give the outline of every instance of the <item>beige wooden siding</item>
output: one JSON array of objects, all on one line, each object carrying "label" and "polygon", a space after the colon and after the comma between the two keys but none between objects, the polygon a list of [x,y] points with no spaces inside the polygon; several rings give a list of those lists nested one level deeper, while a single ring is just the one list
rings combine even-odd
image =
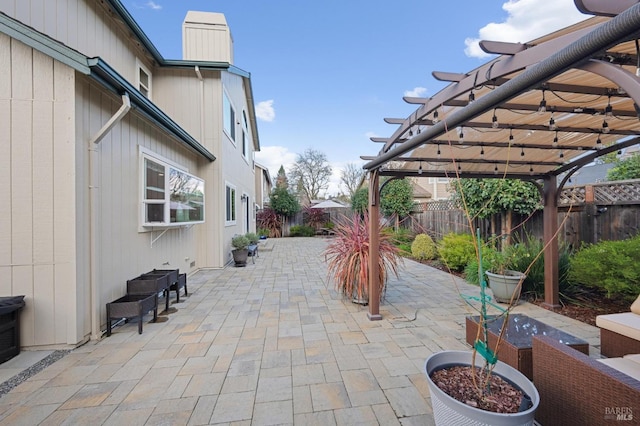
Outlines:
[{"label": "beige wooden siding", "polygon": [[183,48],[183,59],[188,60],[216,61],[233,63],[233,44],[230,31],[223,14],[207,12],[189,11],[182,26]]},{"label": "beige wooden siding", "polygon": [[[150,59],[142,51],[130,36],[130,32],[124,30],[124,26],[113,22],[100,2],[92,0],[0,0],[0,11],[13,18],[18,20],[80,52],[88,57],[100,57],[131,83],[135,86],[137,76],[136,57],[138,57],[150,71],[154,72]],[[176,37],[180,37],[180,26],[167,31],[173,31]]]},{"label": "beige wooden siding", "polygon": [[0,136],[0,197],[3,201],[0,211],[2,218],[0,226],[0,295],[25,295],[26,306],[21,313],[21,345],[30,346],[76,343],[77,335],[67,325],[75,319],[75,253],[73,225],[75,221],[73,176],[74,172],[73,131],[73,70],[30,48],[4,35],[0,35],[0,113],[3,131]]},{"label": "beige wooden siding", "polygon": [[[96,216],[98,232],[97,239],[99,307],[102,327],[106,324],[105,304],[126,293],[126,280],[155,268],[178,268],[183,272],[189,272],[204,265],[189,266],[197,257],[197,244],[199,229],[204,225],[196,225],[190,228],[172,228],[161,236],[163,229],[140,231],[138,222],[140,203],[140,158],[138,145],[146,148],[154,154],[177,164],[200,178],[197,156],[152,126],[133,109],[105,137],[97,147],[96,182],[98,197]],[[118,109],[121,105],[121,99],[84,78],[78,85],[77,107],[78,117],[79,151],[87,151],[89,140]],[[78,209],[83,220],[79,232],[83,237],[79,243],[82,265],[89,265],[91,247],[89,239],[89,187],[88,154],[83,154],[83,164],[77,167],[83,176],[78,176],[80,202]],[[90,271],[88,267],[81,271],[85,282],[89,283]],[[208,192],[208,182],[204,188]]]}]

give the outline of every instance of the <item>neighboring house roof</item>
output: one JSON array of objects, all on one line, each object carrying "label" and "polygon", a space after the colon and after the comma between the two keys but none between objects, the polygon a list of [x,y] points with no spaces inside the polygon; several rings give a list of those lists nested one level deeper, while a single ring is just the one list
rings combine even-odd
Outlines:
[{"label": "neighboring house roof", "polygon": [[272,184],[271,176],[270,175],[269,171],[266,166],[263,166],[263,165],[259,163],[254,161],[254,163],[255,167],[261,169],[263,174],[264,175],[269,186],[273,185]]},{"label": "neighboring house roof", "polygon": [[132,85],[105,62],[99,58],[88,58],[84,55],[45,35],[11,18],[0,12],[0,31],[32,48],[45,54],[85,75],[89,76],[111,91],[119,95],[128,93],[134,106],[137,110],[177,139],[189,148],[211,161],[215,161],[216,157],[180,126],[148,99],[144,96]]},{"label": "neighboring house roof", "polygon": [[581,168],[573,174],[571,175],[570,180],[567,184],[572,186],[579,185],[584,185],[607,181],[607,171],[616,165],[612,163],[604,163],[600,164],[587,165]]}]

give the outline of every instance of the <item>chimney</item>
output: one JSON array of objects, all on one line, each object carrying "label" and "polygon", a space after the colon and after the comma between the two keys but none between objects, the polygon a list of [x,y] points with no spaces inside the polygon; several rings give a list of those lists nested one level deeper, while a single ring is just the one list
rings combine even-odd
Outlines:
[{"label": "chimney", "polygon": [[183,60],[191,60],[233,63],[233,41],[230,30],[227,24],[224,14],[220,13],[192,11],[188,11],[183,24]]}]

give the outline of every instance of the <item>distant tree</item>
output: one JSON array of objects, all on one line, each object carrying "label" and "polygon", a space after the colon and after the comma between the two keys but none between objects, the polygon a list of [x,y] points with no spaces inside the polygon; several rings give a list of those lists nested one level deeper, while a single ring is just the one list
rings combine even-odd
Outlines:
[{"label": "distant tree", "polygon": [[597,158],[595,161],[598,164],[610,164],[615,163],[619,160],[617,151],[614,151]]},{"label": "distant tree", "polygon": [[396,220],[395,226],[397,230],[399,226],[399,219],[408,216],[412,210],[414,205],[413,194],[413,188],[408,179],[394,179],[386,184],[383,188],[380,197],[380,205],[382,213],[386,216],[395,216]]},{"label": "distant tree", "polygon": [[608,170],[607,175],[607,179],[613,181],[619,180],[636,179],[640,178],[640,154],[635,154],[623,160],[618,159],[615,163],[614,167]]},{"label": "distant tree", "polygon": [[362,214],[368,209],[368,187],[364,187],[357,189],[351,199],[351,206],[353,211]]},{"label": "distant tree", "polygon": [[341,173],[341,181],[348,193],[349,197],[353,197],[357,190],[362,180],[366,173],[366,171],[354,163],[347,163],[345,167]]},{"label": "distant tree", "polygon": [[515,179],[458,179],[451,182],[452,199],[457,206],[464,210],[473,218],[487,218],[499,213],[506,213],[506,227],[507,233],[505,243],[510,245],[510,237],[512,213],[527,215],[542,208],[540,192],[533,183]]},{"label": "distant tree", "polygon": [[326,155],[319,151],[309,148],[302,154],[299,154],[295,163],[290,173],[290,177],[294,181],[301,194],[309,200],[318,199],[320,192],[327,189],[332,170],[328,163]]},{"label": "distant tree", "polygon": [[277,187],[281,187],[288,188],[288,179],[284,168],[281,164],[281,166],[278,171],[278,174],[276,178],[275,186]]}]

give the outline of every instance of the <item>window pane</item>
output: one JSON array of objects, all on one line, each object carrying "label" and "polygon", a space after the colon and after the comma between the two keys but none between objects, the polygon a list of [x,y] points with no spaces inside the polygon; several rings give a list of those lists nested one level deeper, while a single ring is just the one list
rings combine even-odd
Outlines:
[{"label": "window pane", "polygon": [[157,222],[164,222],[164,204],[146,204],[146,223]]},{"label": "window pane", "polygon": [[247,157],[247,139],[244,129],[242,132],[242,152],[243,156]]},{"label": "window pane", "polygon": [[235,141],[235,113],[229,99],[225,93],[223,96],[223,121],[224,129],[233,141]]},{"label": "window pane", "polygon": [[170,221],[176,223],[185,222],[200,221],[204,220],[204,182],[188,174],[175,169],[171,168],[169,181],[170,187]]},{"label": "window pane", "polygon": [[164,166],[145,158],[145,199],[165,199],[165,170]]}]

